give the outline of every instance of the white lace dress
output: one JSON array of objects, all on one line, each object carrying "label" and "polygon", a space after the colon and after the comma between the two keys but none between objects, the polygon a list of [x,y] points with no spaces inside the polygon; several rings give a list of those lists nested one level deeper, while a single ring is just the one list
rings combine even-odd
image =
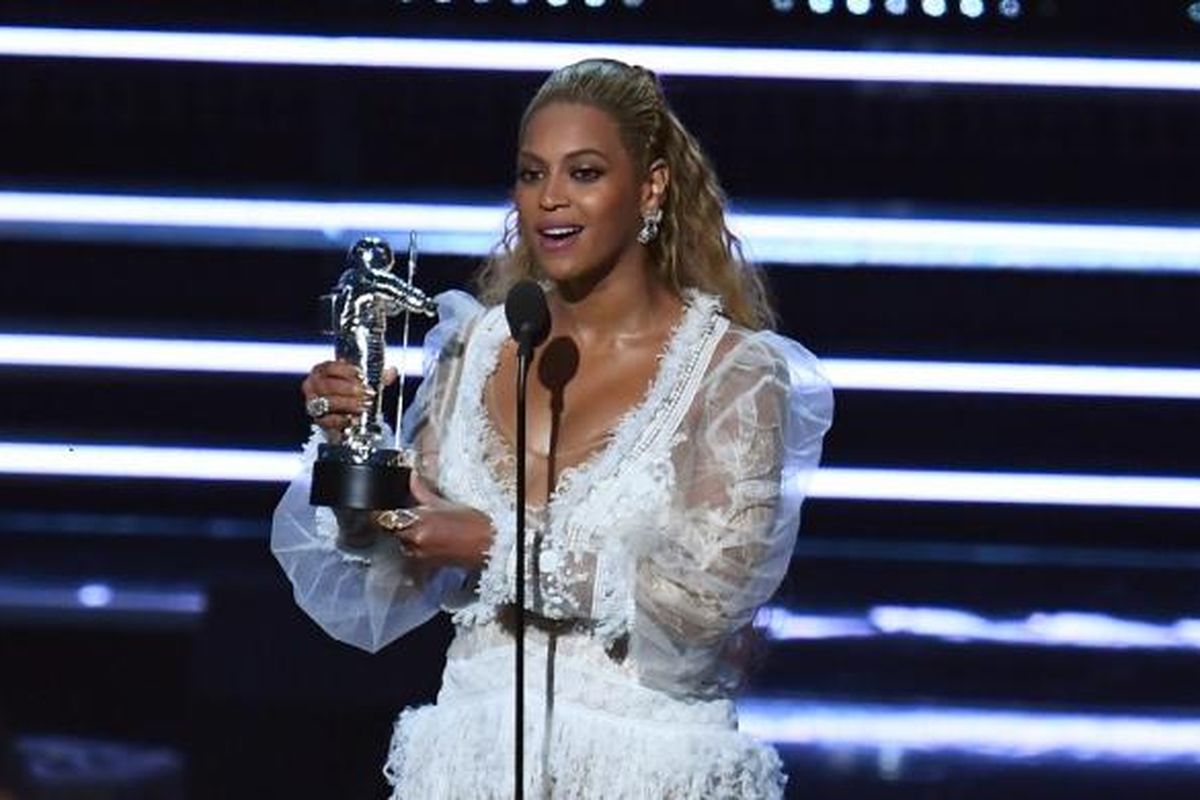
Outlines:
[{"label": "white lace dress", "polygon": [[[601,450],[562,474],[548,504],[527,514],[527,605],[532,615],[526,643],[526,794],[532,798],[639,800],[757,799],[782,797],[784,779],[776,751],[739,731],[731,696],[742,676],[740,650],[755,612],[774,592],[787,570],[798,526],[801,501],[832,415],[832,392],[811,353],[785,337],[731,326],[714,297],[692,292],[643,401],[622,418]],[[385,770],[398,798],[409,800],[512,798],[513,726],[513,640],[507,623],[515,588],[513,457],[487,415],[483,393],[508,334],[502,308],[484,309],[462,292],[440,296],[440,322],[426,339],[426,375],[404,433],[420,448],[420,471],[442,495],[486,512],[497,530],[486,568],[475,575],[458,569],[423,570],[406,561],[393,541],[382,538],[367,550],[340,549],[334,515],[308,505],[307,465],[286,493],[275,514],[271,547],[294,585],[297,602],[334,637],[374,652],[442,610],[452,613],[456,629],[436,703],[400,714]],[[310,462],[319,433],[305,450]]]}]

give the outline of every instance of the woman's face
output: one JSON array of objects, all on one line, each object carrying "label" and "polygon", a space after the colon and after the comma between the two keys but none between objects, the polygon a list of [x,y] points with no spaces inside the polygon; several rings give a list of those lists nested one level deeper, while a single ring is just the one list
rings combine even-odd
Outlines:
[{"label": "woman's face", "polygon": [[623,261],[645,258],[636,239],[642,211],[655,195],[650,180],[644,180],[622,142],[618,125],[609,114],[593,106],[554,101],[538,110],[527,122],[519,149],[514,198],[518,212],[520,233],[546,276],[558,283],[597,280]]}]

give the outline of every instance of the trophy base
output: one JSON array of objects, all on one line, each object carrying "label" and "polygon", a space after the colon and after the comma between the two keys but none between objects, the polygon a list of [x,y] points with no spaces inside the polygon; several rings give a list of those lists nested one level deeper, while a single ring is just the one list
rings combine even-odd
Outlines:
[{"label": "trophy base", "polygon": [[410,489],[411,467],[401,452],[392,450],[377,450],[365,463],[353,461],[349,449],[343,446],[326,444],[320,446],[318,457],[313,466],[312,481],[309,500],[311,505],[362,510],[384,510],[410,507],[414,504]]}]

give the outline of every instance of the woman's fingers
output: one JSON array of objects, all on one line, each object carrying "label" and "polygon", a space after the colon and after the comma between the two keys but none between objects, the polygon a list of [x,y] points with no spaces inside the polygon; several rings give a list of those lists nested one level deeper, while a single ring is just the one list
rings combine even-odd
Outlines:
[{"label": "woman's fingers", "polygon": [[356,368],[344,362],[329,361],[316,365],[302,383],[301,390],[307,410],[312,414],[314,401],[318,398],[323,398],[323,402],[316,404],[316,410],[324,409],[324,413],[318,414],[317,422],[327,428],[343,428],[348,418],[358,414],[367,408],[370,400],[370,392],[364,389]]},{"label": "woman's fingers", "polygon": [[413,558],[420,558],[424,555],[421,551],[419,541],[420,533],[418,529],[422,520],[420,509],[397,509],[380,512],[376,515],[376,522],[393,537],[398,541],[401,550],[405,556]]},{"label": "woman's fingers", "polygon": [[353,371],[348,374],[343,370],[323,370],[318,365],[305,379],[302,384],[302,392],[307,396],[322,396],[339,395],[361,397],[367,393],[362,384]]},{"label": "woman's fingers", "polygon": [[358,397],[341,394],[327,394],[325,395],[319,395],[326,398],[328,402],[328,413],[334,414],[351,415],[355,415],[361,412],[365,407],[364,401]]},{"label": "woman's fingers", "polygon": [[446,502],[442,498],[429,487],[414,468],[410,474],[410,490],[414,498],[419,505],[426,506],[431,506]]},{"label": "woman's fingers", "polygon": [[398,535],[419,522],[421,518],[418,509],[394,509],[382,511],[376,514],[376,521],[382,527]]},{"label": "woman's fingers", "polygon": [[306,411],[316,424],[327,431],[335,432],[344,430],[361,414],[365,407],[365,401],[359,397],[340,394],[315,395],[325,401],[320,403],[312,398],[306,399],[305,406]]},{"label": "woman's fingers", "polygon": [[474,569],[481,567],[491,546],[494,531],[489,518],[481,512],[466,506],[453,503],[437,495],[422,482],[413,484],[417,494],[424,491],[431,500],[413,508],[384,512],[378,515],[377,522],[398,542],[403,553],[408,557],[434,566],[451,564]]},{"label": "woman's fingers", "polygon": [[315,366],[312,371],[312,374],[323,377],[353,381],[358,381],[360,376],[358,368],[344,361],[326,361]]}]

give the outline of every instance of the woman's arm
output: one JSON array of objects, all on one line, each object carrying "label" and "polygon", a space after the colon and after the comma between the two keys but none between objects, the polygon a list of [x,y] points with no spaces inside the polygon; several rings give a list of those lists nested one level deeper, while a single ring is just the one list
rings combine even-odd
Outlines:
[{"label": "woman's arm", "polygon": [[466,573],[452,568],[437,569],[404,557],[399,540],[374,533],[374,526],[364,514],[346,514],[343,519],[353,519],[357,530],[347,538],[336,514],[330,509],[309,505],[310,473],[315,443],[310,443],[300,471],[283,496],[274,513],[270,548],[293,585],[297,604],[332,637],[372,653],[428,620],[438,611],[445,596],[462,584]]},{"label": "woman's arm", "polygon": [[724,657],[750,623],[757,609],[771,597],[787,572],[799,524],[800,505],[820,456],[822,438],[832,419],[832,393],[813,356],[797,344],[771,333],[739,334],[725,353],[719,354],[691,406],[685,436],[673,450],[676,485],[668,525],[638,560],[634,590],[636,608],[630,645],[643,681],[662,689],[693,692],[699,687],[728,690],[739,677]]},{"label": "woman's arm", "polygon": [[[271,547],[293,586],[297,603],[333,637],[373,652],[429,619],[461,590],[472,563],[469,552],[449,552],[431,539],[424,552],[413,552],[401,537],[380,528],[376,515],[314,507],[308,503],[311,467],[318,445],[327,439],[326,430],[315,425],[299,474],[282,497],[273,519]],[[417,471],[436,485],[441,432],[453,408],[463,337],[480,306],[461,292],[438,297],[440,322],[426,337],[425,378],[403,422],[404,441],[415,448],[418,458]],[[426,508],[424,528],[445,532],[470,524],[477,534],[482,523],[461,507]],[[337,388],[306,381],[305,394]]]}]

